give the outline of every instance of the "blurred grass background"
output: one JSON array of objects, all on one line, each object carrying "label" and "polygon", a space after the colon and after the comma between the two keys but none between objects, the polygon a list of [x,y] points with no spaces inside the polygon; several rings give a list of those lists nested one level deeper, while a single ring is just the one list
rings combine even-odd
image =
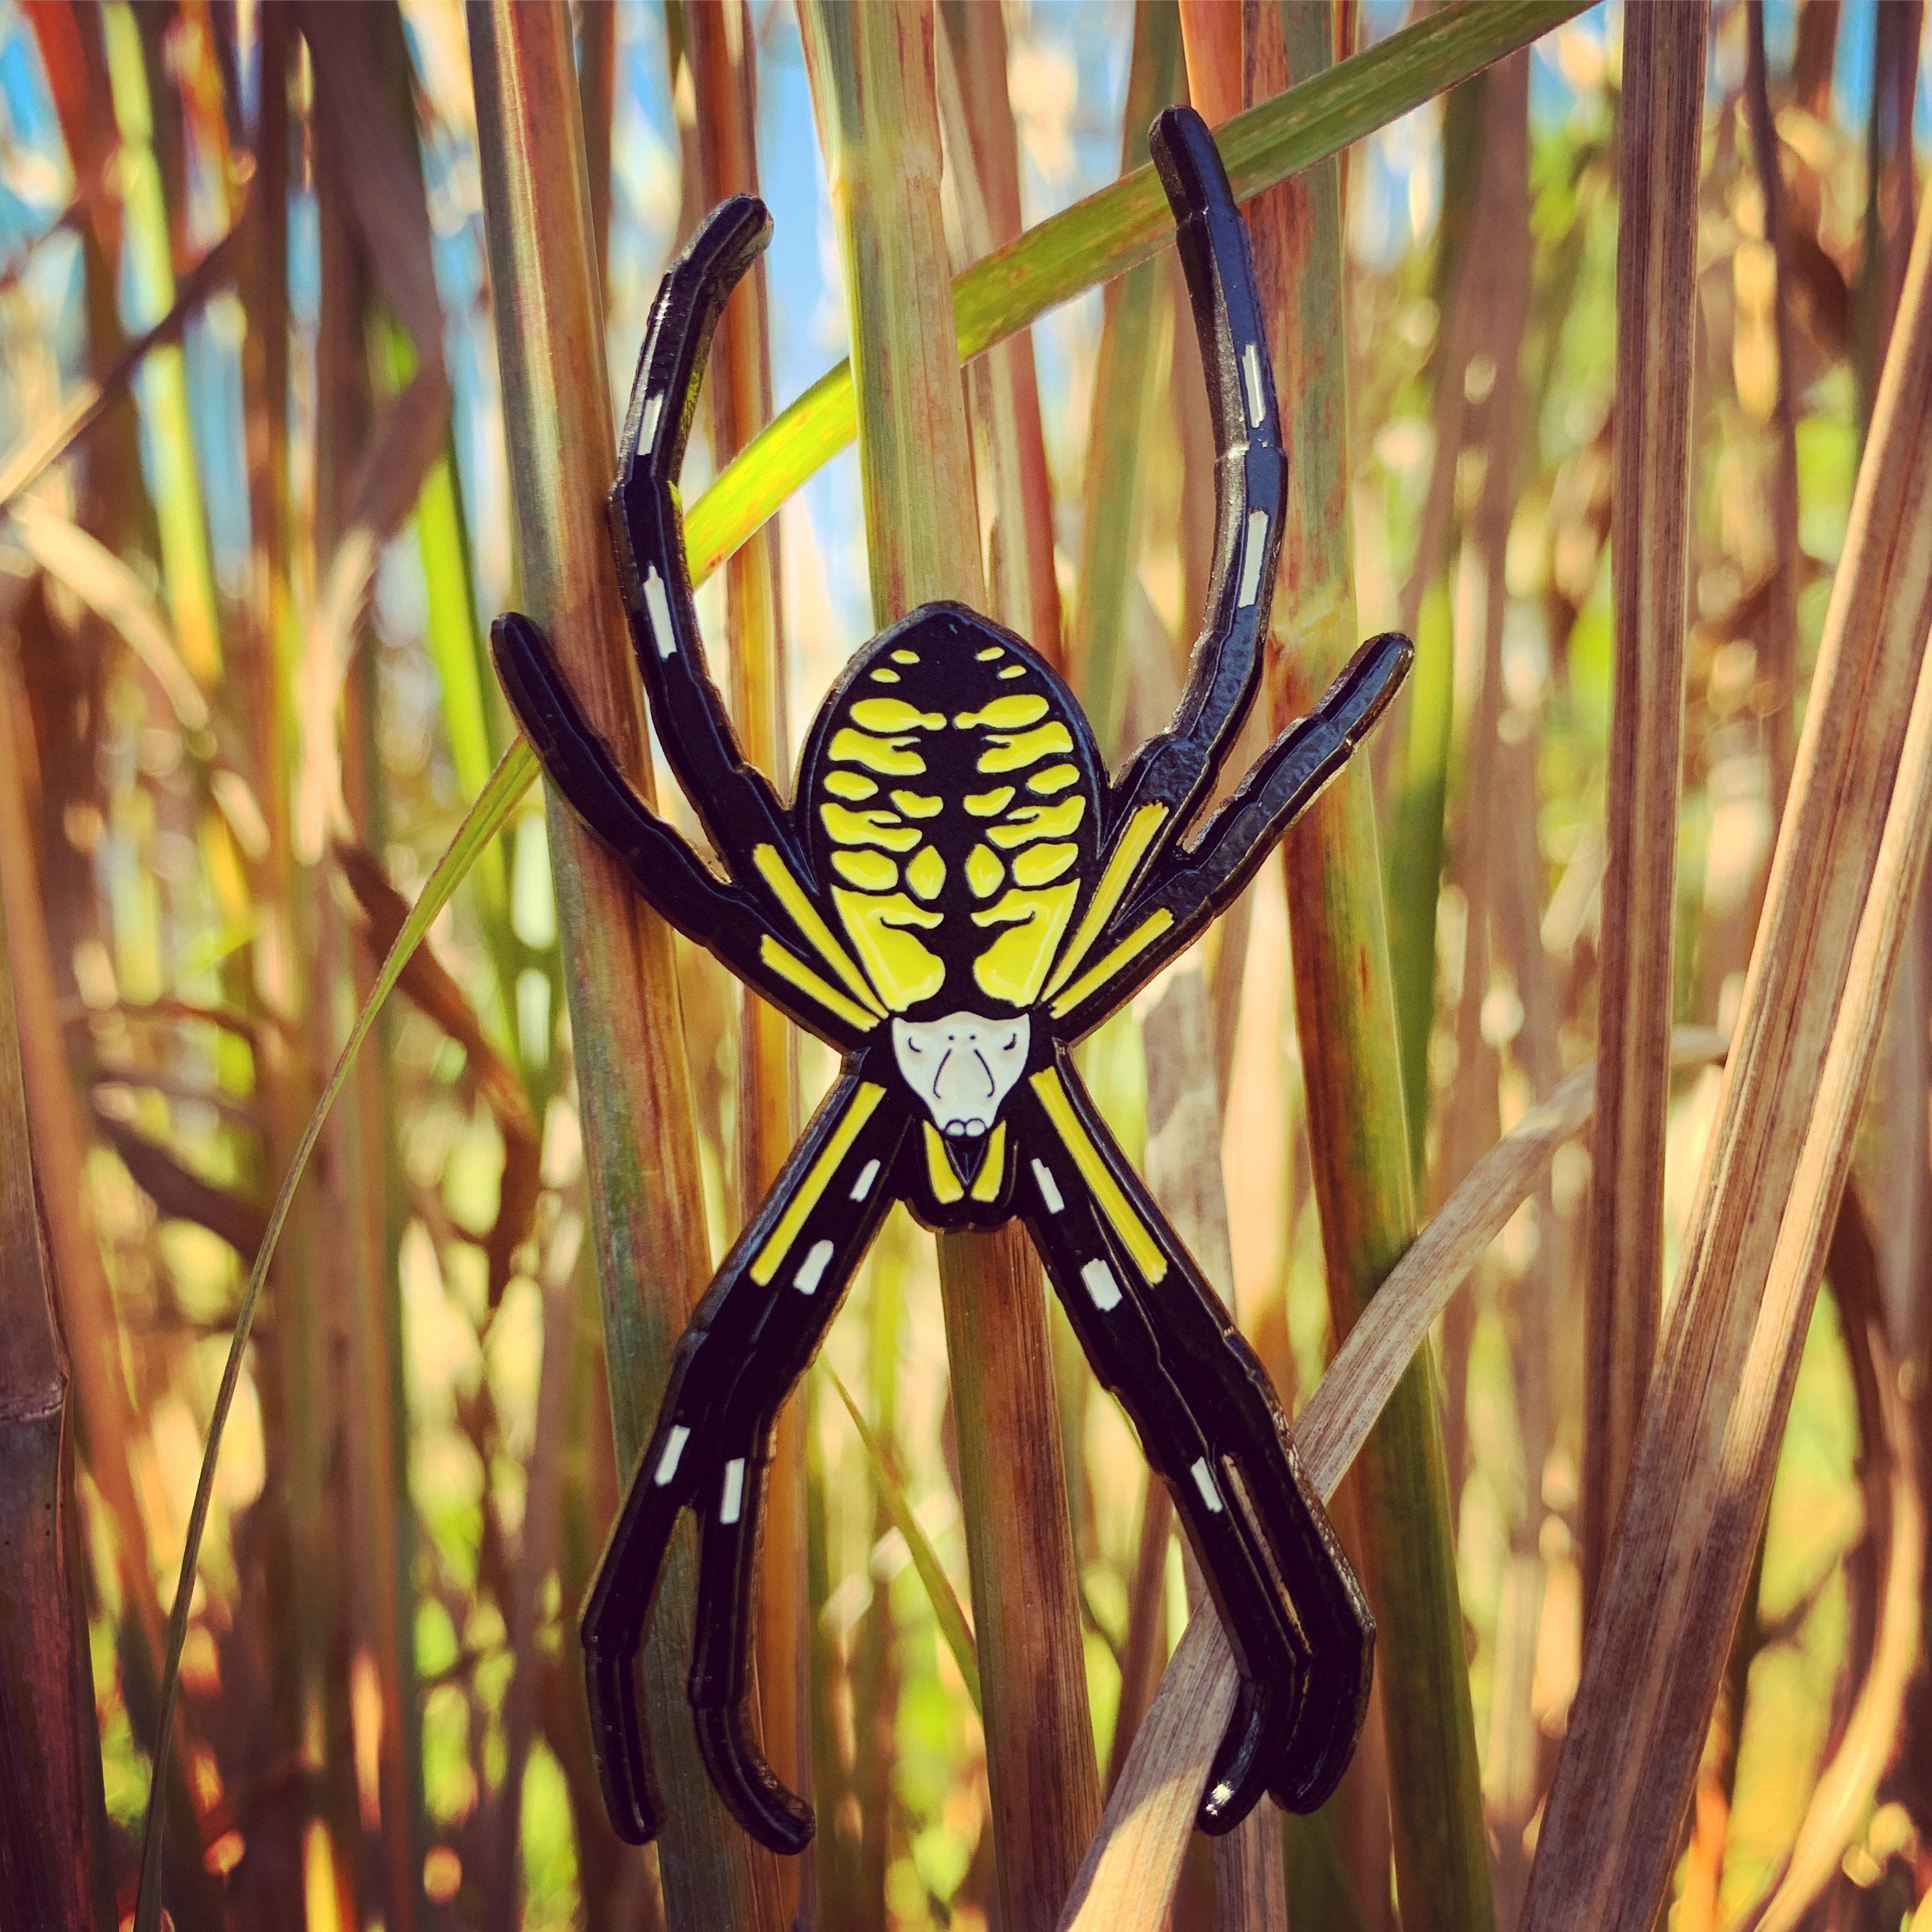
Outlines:
[{"label": "blurred grass background", "polygon": [[[519,598],[463,12],[438,0],[350,8],[0,2],[0,447],[32,454],[88,384],[106,404],[52,466],[0,464],[0,872],[41,1199],[76,1390],[94,1679],[114,1882],[130,1908],[164,1630],[216,1382],[269,1201],[376,963],[509,736],[482,633]],[[434,931],[330,1125],[272,1276],[247,1360],[183,1656],[183,1718],[166,1799],[177,1925],[650,1927],[664,1922],[656,1858],[618,1846],[604,1827],[580,1708],[574,1612],[619,1490],[587,1237],[584,1151],[541,801],[534,792]],[[1348,152],[1341,173],[1353,591],[1364,633],[1402,623],[1422,668],[1374,752],[1418,1193],[1426,1212],[1594,1046],[1612,673],[1610,576],[1621,15],[1602,5]],[[1720,0],[1709,22],[1693,376],[1690,627],[1676,926],[1676,1019],[1733,1018],[1917,196],[1922,8],[1905,0]],[[907,1928],[1000,1923],[976,1678],[959,1606],[972,1600],[933,1245],[896,1215],[800,1394],[803,1528],[765,1614],[806,1632],[801,1686],[813,1856],[760,1922]],[[1834,1264],[1806,1346],[1752,1601],[1713,1727],[1672,1921],[1682,1930],[1757,1920],[1898,1612],[1871,1518],[1895,1467],[1919,1480],[1880,1391],[1910,1406],[1932,1360],[1932,921],[1915,915],[1862,1146],[1870,1266]],[[968,386],[982,517],[1051,496],[1052,577],[992,542],[1000,612],[1059,622],[1088,709],[1125,749],[1164,720],[1206,579],[1210,494],[1202,397],[1172,255],[1054,310],[1031,332],[1035,400]],[[1500,1918],[1512,1922],[1579,1667],[1582,1216],[1588,1153],[1572,1144],[1452,1305],[1438,1338],[1444,1427],[1476,1737]],[[739,116],[777,230],[766,267],[767,403],[790,400],[847,346],[840,246],[792,9],[630,2],[574,16],[614,390],[626,387],[663,266],[712,197],[716,117]],[[1183,97],[1196,44],[1159,1],[940,8],[940,118],[953,268],[1105,184],[1142,153],[1150,101]],[[1332,1348],[1280,867],[1193,963],[1210,1000],[1234,1304],[1292,1407]],[[1186,1618],[1183,1564],[1130,1432],[1052,1316],[1090,1709],[1100,1764]],[[778,620],[768,671],[733,663],[724,574],[700,593],[710,650],[735,701],[774,676],[794,738],[872,617],[858,470],[849,452],[785,504],[768,566]],[[1932,1688],[1921,1667],[1886,1677],[1883,1742],[1806,1923],[1892,1930],[1932,1884]],[[676,947],[705,1222],[719,1255],[747,1212],[784,1114],[783,1041],[747,1051],[744,1005],[721,970]],[[1318,1827],[1295,1826],[1287,1857],[1290,1921],[1390,1928],[1390,1811],[1381,1708],[1346,1788]],[[1083,1050],[1108,1116],[1142,1158],[1158,985]],[[1684,1076],[1666,1148],[1666,1283],[1714,1114],[1715,1073]],[[197,262],[247,222],[231,280],[193,305],[130,380],[126,345],[173,312]],[[756,424],[701,412],[687,501]],[[1360,0],[1331,16],[1344,51],[1403,26],[1402,0]],[[1175,1906],[1182,1932],[1218,1918],[1204,1851]],[[815,1042],[796,1048],[807,1106],[830,1074]]]}]

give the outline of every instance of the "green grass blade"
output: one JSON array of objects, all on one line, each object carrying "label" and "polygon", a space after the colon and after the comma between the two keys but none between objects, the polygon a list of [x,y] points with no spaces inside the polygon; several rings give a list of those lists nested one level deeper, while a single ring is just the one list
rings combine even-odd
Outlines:
[{"label": "green grass blade", "polygon": [[879,1495],[893,1524],[905,1540],[916,1570],[926,1591],[942,1636],[959,1670],[976,1714],[982,1711],[982,1694],[976,1644],[958,1595],[931,1542],[916,1516],[886,1445],[880,1441],[836,1371],[820,1360],[824,1372],[846,1408],[866,1451]]},{"label": "green grass blade", "polygon": [[[211,1501],[216,1465],[256,1308],[296,1190],[358,1052],[407,963],[483,850],[503,826],[538,769],[535,752],[520,736],[497,765],[423,888],[353,1025],[297,1148],[275,1202],[236,1317],[232,1339],[213,1408],[171,1614],[152,1786],[158,1789],[164,1777],[194,1578]],[[158,1932],[160,1918],[160,1840],[163,1816],[150,1791],[135,1921],[137,1932]]]},{"label": "green grass blade", "polygon": [[[1583,10],[1585,0],[1454,0],[1438,11],[1225,124],[1216,136],[1237,196],[1245,199],[1354,142]],[[1151,258],[1171,238],[1171,216],[1151,165],[1144,166],[1038,225],[954,280],[955,312],[962,361],[969,360],[1060,303]],[[856,422],[849,362],[829,371],[790,406],[730,464],[688,513],[686,533],[694,578],[704,576],[760,525],[782,500],[854,438]]]}]

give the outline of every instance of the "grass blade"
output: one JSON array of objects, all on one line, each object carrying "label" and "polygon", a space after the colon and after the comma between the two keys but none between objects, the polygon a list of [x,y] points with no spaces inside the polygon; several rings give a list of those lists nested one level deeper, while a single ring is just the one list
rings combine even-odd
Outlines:
[{"label": "grass blade", "polygon": [[[803,1792],[812,1786],[809,1640],[806,1598],[805,1395],[796,1390],[782,1409],[768,1471],[761,1529],[760,1614],[757,1628],[758,1694],[764,1742],[772,1768],[788,1788]],[[773,520],[724,564],[732,713],[746,759],[782,780],[790,768],[786,709],[787,660],[778,527]],[[758,188],[755,29],[744,0],[687,8],[684,16],[697,100],[697,137],[702,198],[706,206]],[[738,1182],[741,1210],[748,1216],[776,1181],[800,1132],[797,1040],[790,1023],[748,987],[739,988]],[[745,290],[727,307],[713,340],[707,386],[714,461],[722,465],[770,421],[772,409],[767,264],[753,266]],[[785,1916],[813,1893],[812,1852],[778,1868]]]},{"label": "grass blade", "polygon": [[[1087,710],[1104,757],[1118,757],[1130,676],[1127,613],[1141,550],[1143,484],[1151,445],[1153,423],[1171,356],[1174,316],[1164,264],[1153,258],[1137,266],[1106,291],[1105,316],[1094,374],[1084,470],[1084,505],[1076,596],[1066,641],[1067,675]],[[1124,116],[1121,173],[1124,178],[1147,153],[1147,130],[1155,113],[1182,95],[1184,78],[1179,16],[1168,0],[1144,0],[1135,8],[1133,49]]]},{"label": "grass blade", "polygon": [[1675,932],[1678,805],[1683,725],[1694,301],[1707,8],[1637,8],[1628,19],[1619,137],[1618,398],[1611,556],[1615,598],[1615,689],[1609,764],[1598,1055],[1604,1071],[1596,1163],[1586,1222],[1585,1421],[1580,1512],[1586,1630],[1589,1625],[1654,1360],[1662,1306],[1664,1148]]},{"label": "grass blade", "polygon": [[[0,972],[0,1539],[8,1562],[4,1614],[0,1614],[0,1914],[8,1924],[58,1932],[107,1932],[114,1923],[94,1700],[86,1631],[66,1371],[36,1207],[32,1152],[10,973]],[[8,932],[4,908],[0,907],[0,937]]]},{"label": "grass blade", "polygon": [[[1334,1334],[1347,1336],[1415,1232],[1414,1180],[1401,1066],[1390,1044],[1398,1032],[1372,776],[1368,760],[1356,758],[1283,841],[1298,1034],[1302,1042],[1310,1147]],[[1408,1932],[1477,1932],[1495,1922],[1443,1438],[1434,1384],[1426,1360],[1416,1364],[1387,1408],[1362,1459],[1358,1496],[1364,1578],[1376,1617],[1398,1892]],[[1274,730],[1305,710],[1355,649],[1357,638],[1347,437],[1348,400],[1339,170],[1324,163],[1284,189],[1280,213],[1261,230],[1257,255],[1276,314],[1276,391],[1288,399],[1287,454],[1292,476],[1273,629],[1294,651],[1271,647],[1268,690]],[[1306,76],[1328,67],[1329,22],[1322,9],[1289,9],[1282,15],[1288,71]]]},{"label": "grass blade", "polygon": [[[148,430],[146,452],[159,536],[164,582],[178,647],[190,672],[206,684],[218,676],[223,661],[212,560],[191,421],[185,352],[172,343],[158,346],[143,364],[139,401]],[[122,140],[118,158],[126,282],[139,321],[151,326],[165,321],[179,306],[174,275],[170,214],[154,148],[155,128],[140,32],[132,8],[118,0],[100,12],[113,109]]]},{"label": "grass blade", "polygon": [[847,1410],[865,1449],[878,1491],[893,1524],[905,1540],[915,1568],[926,1593],[941,1634],[958,1668],[976,1712],[982,1712],[982,1690],[975,1641],[953,1586],[911,1506],[890,1450],[868,1424],[849,1390],[828,1363],[824,1370]]},{"label": "grass blade", "polygon": [[[1030,338],[1010,340],[976,365],[968,377],[968,406],[979,481],[988,500],[984,537],[989,611],[1059,664],[1062,610],[1054,560],[1052,488],[1046,460],[1034,345]],[[966,257],[974,260],[1017,238],[1022,231],[1018,136],[1008,85],[1009,45],[1001,9],[958,0],[940,0],[934,48],[940,110],[948,152],[949,185],[957,192]]]},{"label": "grass blade", "polygon": [[179,283],[172,304],[159,320],[129,343],[112,366],[96,379],[80,383],[61,407],[34,428],[0,464],[0,512],[5,512],[90,429],[127,389],[147,358],[157,350],[177,342],[187,323],[214,292],[236,276],[250,232],[249,206],[243,206],[229,231]]}]

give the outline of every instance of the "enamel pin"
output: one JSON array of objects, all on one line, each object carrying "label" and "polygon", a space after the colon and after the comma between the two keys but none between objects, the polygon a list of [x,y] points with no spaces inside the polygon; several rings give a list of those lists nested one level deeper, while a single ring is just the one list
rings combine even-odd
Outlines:
[{"label": "enamel pin", "polygon": [[812,1837],[813,1815],[764,1760],[747,1713],[759,1512],[776,1414],[816,1350],[872,1237],[895,1199],[934,1230],[1025,1222],[1095,1372],[1126,1409],[1192,1542],[1240,1670],[1240,1694],[1198,1814],[1206,1832],[1232,1829],[1266,1792],[1291,1810],[1312,1810],[1332,1791],[1354,1748],[1370,1682],[1375,1629],[1362,1592],[1302,1468],[1268,1376],[1124,1156],[1076,1076],[1070,1049],[1193,940],[1250,881],[1287,826],[1344,764],[1406,675],[1412,646],[1394,634],[1366,644],[1311,715],[1286,730],[1190,838],[1259,682],[1288,478],[1246,229],[1210,134],[1191,111],[1158,118],[1150,144],[1170,202],[1210,388],[1220,494],[1210,608],[1175,718],[1111,779],[1080,706],[1051,666],[1022,640],[958,604],[925,605],[861,648],[825,699],[806,739],[794,805],[743,760],[698,639],[675,488],[711,336],[728,296],[769,238],[766,208],[746,196],[715,209],[662,285],[640,358],[610,513],[634,643],[658,739],[716,852],[716,867],[646,806],[585,719],[543,634],[514,613],[493,627],[498,673],[553,784],[664,917],[844,1058],[842,1072],[691,1319],[581,1622],[592,1735],[612,1824],[629,1841],[648,1841],[662,1823],[634,1678],[653,1594],[679,1512],[696,1514],[701,1551],[690,1698],[704,1762],[728,1807],[767,1846],[795,1854]]}]

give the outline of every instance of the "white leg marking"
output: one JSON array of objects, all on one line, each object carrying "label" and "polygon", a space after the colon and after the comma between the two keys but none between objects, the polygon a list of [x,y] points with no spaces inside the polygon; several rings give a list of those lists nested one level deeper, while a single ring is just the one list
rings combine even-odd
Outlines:
[{"label": "white leg marking", "polygon": [[1042,1199],[1049,1213],[1057,1214],[1062,1211],[1065,1203],[1052,1173],[1042,1161],[1035,1158],[1032,1163]]},{"label": "white leg marking", "polygon": [[810,1296],[817,1289],[834,1254],[833,1244],[828,1239],[821,1239],[812,1245],[795,1276],[794,1285],[800,1292]]},{"label": "white leg marking", "polygon": [[659,1486],[668,1484],[674,1478],[685,1444],[689,1436],[689,1430],[683,1425],[673,1425],[656,1472],[656,1481]]},{"label": "white leg marking", "polygon": [[650,624],[662,658],[668,658],[675,655],[676,643],[668,598],[663,579],[654,564],[649,566],[643,587]]},{"label": "white leg marking", "polygon": [[646,397],[641,420],[640,433],[640,446],[647,452],[655,452],[656,434],[662,410],[664,398],[662,392]]},{"label": "white leg marking", "polygon": [[735,1524],[740,1519],[743,1491],[745,1465],[743,1458],[734,1458],[726,1463],[718,1514],[719,1522],[727,1526]]},{"label": "white leg marking", "polygon": [[1220,1492],[1204,1459],[1197,1458],[1192,1466],[1191,1473],[1208,1508],[1214,1513],[1221,1513],[1223,1505]]},{"label": "white leg marking", "polygon": [[1107,1262],[1102,1258],[1088,1262],[1082,1268],[1081,1277],[1096,1307],[1102,1312],[1109,1311],[1119,1304],[1122,1298],[1120,1287]]},{"label": "white leg marking", "polygon": [[880,1162],[877,1157],[868,1161],[850,1190],[850,1198],[855,1201],[862,1201],[868,1197],[879,1172]]},{"label": "white leg marking", "polygon": [[1250,426],[1259,427],[1264,420],[1265,404],[1257,345],[1252,341],[1245,345],[1243,357],[1243,369]]},{"label": "white leg marking", "polygon": [[1238,602],[1240,608],[1250,607],[1256,601],[1263,562],[1268,526],[1267,514],[1262,510],[1250,511],[1247,519],[1242,574]]}]

